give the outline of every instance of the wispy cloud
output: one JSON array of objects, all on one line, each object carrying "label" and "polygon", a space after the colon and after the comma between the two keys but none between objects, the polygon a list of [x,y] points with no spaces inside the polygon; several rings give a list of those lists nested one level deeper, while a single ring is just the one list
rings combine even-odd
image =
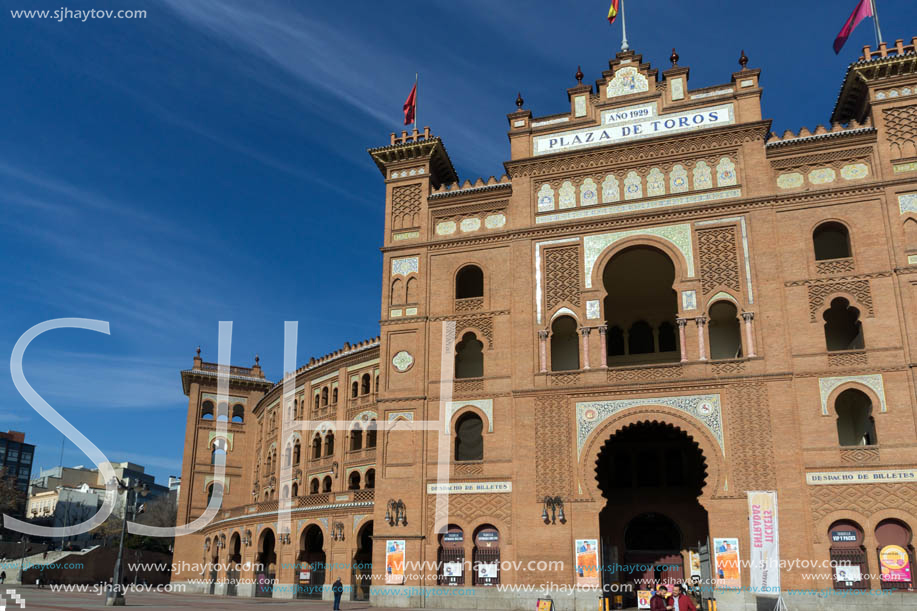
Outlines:
[{"label": "wispy cloud", "polygon": [[0,424],[10,425],[11,424],[18,424],[28,422],[30,418],[21,413],[3,410],[0,410]]}]

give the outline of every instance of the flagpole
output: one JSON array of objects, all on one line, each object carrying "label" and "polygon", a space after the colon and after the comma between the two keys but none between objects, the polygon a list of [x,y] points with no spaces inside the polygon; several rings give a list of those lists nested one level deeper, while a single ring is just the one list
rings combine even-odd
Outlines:
[{"label": "flagpole", "polygon": [[876,4],[876,0],[871,0],[872,10],[874,21],[877,43],[877,47],[882,43],[882,38]]},{"label": "flagpole", "polygon": [[629,49],[626,34],[626,21],[624,9],[624,0],[620,0],[620,8],[622,23],[622,42],[621,51],[624,52]]},{"label": "flagpole", "polygon": [[414,107],[415,105],[414,112],[414,122],[413,128],[416,129],[417,127],[417,107],[418,89],[419,73],[415,72],[415,92]]}]

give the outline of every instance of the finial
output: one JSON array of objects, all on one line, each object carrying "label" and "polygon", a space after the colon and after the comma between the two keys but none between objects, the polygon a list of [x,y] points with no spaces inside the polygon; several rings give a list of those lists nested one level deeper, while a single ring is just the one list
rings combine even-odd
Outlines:
[{"label": "finial", "polygon": [[260,359],[259,356],[259,355],[256,354],[254,359],[256,367],[257,365],[258,367]]},{"label": "finial", "polygon": [[199,345],[196,350],[196,353],[197,357],[200,357],[201,352],[201,348]]},{"label": "finial", "polygon": [[582,80],[584,77],[584,75],[582,71],[580,66],[578,66],[577,71],[575,75],[576,81],[577,79],[578,84],[582,84]]},{"label": "finial", "polygon": [[519,92],[516,99],[515,103],[517,107],[517,108],[521,109],[524,103],[524,101],[521,95],[521,92]]},{"label": "finial", "polygon": [[679,56],[676,51],[673,47],[672,52],[672,53],[670,57],[670,61],[671,61],[673,67],[677,66],[677,63],[679,59]]},{"label": "finial", "polygon": [[741,52],[741,57],[740,55],[739,63],[741,66],[743,70],[745,70],[749,61],[743,49]]}]

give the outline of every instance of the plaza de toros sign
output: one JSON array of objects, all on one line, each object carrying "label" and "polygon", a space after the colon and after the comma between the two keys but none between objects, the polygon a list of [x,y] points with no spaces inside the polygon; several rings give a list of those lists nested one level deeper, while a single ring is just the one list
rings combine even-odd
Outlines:
[{"label": "plaza de toros sign", "polygon": [[652,103],[604,111],[601,114],[601,126],[581,129],[533,137],[533,155],[540,155],[610,144],[683,132],[705,129],[734,123],[734,108],[732,103],[676,113],[657,115],[657,105]]}]

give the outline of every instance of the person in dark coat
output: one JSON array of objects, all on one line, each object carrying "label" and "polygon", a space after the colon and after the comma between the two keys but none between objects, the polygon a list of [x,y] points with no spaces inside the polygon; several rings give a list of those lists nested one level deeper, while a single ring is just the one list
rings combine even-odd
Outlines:
[{"label": "person in dark coat", "polygon": [[340,577],[333,584],[332,591],[334,598],[334,611],[340,611],[340,601],[344,590]]},{"label": "person in dark coat", "polygon": [[667,592],[667,588],[664,586],[659,586],[656,590],[650,601],[650,611],[669,611],[673,608],[669,605],[670,600],[666,598]]},{"label": "person in dark coat", "polygon": [[674,587],[673,595],[670,601],[669,609],[676,611],[697,611],[696,607],[692,599],[684,591],[683,586],[676,584]]}]

